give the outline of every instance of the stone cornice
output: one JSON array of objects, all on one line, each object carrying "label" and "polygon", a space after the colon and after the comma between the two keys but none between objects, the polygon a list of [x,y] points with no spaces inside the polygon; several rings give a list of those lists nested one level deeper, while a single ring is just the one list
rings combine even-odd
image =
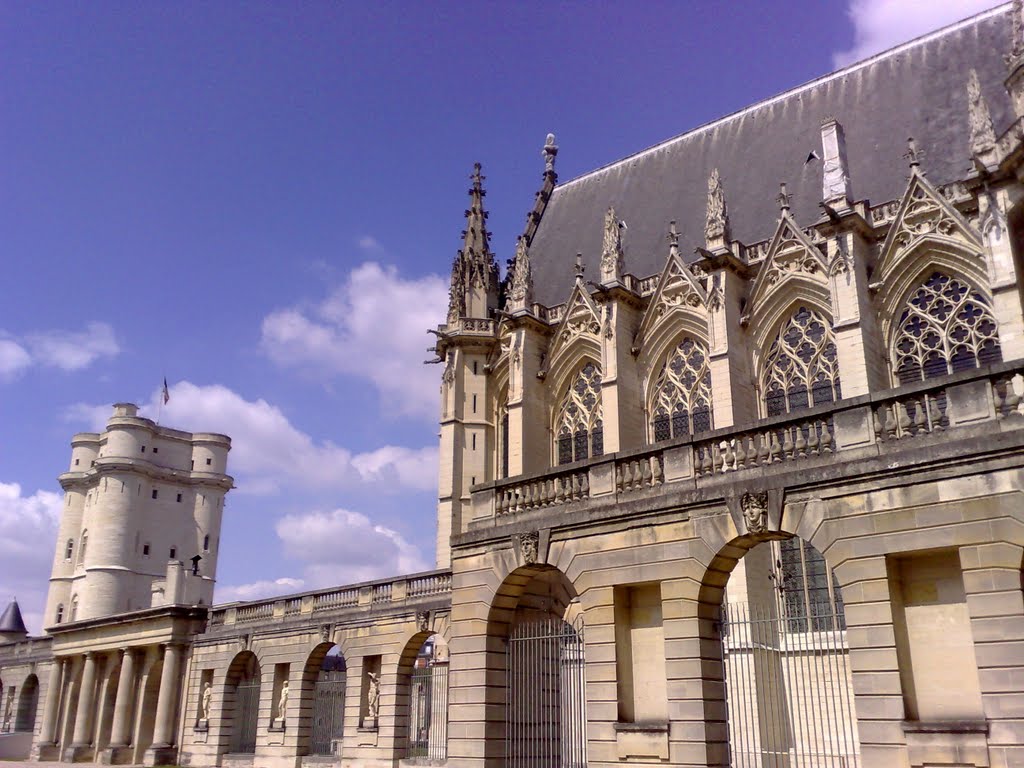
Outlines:
[{"label": "stone cornice", "polygon": [[173,469],[160,466],[146,460],[122,457],[105,457],[96,459],[93,466],[82,472],[67,472],[60,475],[58,480],[65,491],[93,483],[101,476],[120,471],[127,471],[154,479],[173,483],[200,486],[213,487],[227,491],[234,487],[232,477],[226,474]]}]

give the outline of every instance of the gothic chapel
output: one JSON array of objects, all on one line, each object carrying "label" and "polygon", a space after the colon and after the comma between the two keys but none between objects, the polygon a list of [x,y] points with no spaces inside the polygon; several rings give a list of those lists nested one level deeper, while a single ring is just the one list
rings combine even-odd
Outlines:
[{"label": "gothic chapel", "polygon": [[[69,500],[56,549],[45,636],[28,638],[15,605],[0,620],[0,757],[230,767],[449,765],[455,768],[711,767],[720,768],[1016,768],[1024,761],[1024,1],[1016,0],[756,104],[571,180],[558,181],[555,136],[546,138],[541,185],[503,277],[491,248],[481,165],[473,167],[462,244],[453,263],[448,316],[432,332],[441,382],[436,570],[263,600],[209,606],[230,442],[225,436],[167,431],[119,405],[104,434],[75,436],[70,471],[60,476]],[[124,528],[159,498],[175,525]],[[205,570],[183,564],[197,550],[210,555]]]}]

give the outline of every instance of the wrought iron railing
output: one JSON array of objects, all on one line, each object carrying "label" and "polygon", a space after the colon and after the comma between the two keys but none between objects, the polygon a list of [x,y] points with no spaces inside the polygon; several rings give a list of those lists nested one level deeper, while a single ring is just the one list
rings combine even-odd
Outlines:
[{"label": "wrought iron railing", "polygon": [[[473,490],[473,520],[507,516],[646,492],[683,480],[699,485],[723,474],[753,470],[764,471],[764,467],[818,460],[842,460],[844,451],[859,450],[872,445],[891,452],[893,443],[948,432],[982,423],[1018,419],[1024,429],[1024,365],[1019,360],[874,393],[748,424],[657,444],[645,449],[606,455],[528,476],[518,476],[476,486]],[[1013,428],[1003,423],[998,430]]]}]

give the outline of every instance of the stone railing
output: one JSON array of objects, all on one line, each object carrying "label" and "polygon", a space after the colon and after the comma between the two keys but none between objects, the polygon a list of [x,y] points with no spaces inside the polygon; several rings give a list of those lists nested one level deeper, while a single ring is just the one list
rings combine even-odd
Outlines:
[{"label": "stone railing", "polygon": [[472,513],[468,529],[520,514],[606,501],[632,494],[649,494],[666,485],[689,483],[693,488],[727,473],[799,469],[803,462],[809,469],[825,462],[854,459],[900,449],[894,444],[942,434],[943,439],[955,439],[957,430],[973,427],[995,432],[1024,428],[1024,363],[1016,361],[900,387],[761,421],[755,424],[726,428],[633,451],[610,454],[528,476],[519,476],[477,486],[472,490]]},{"label": "stone railing", "polygon": [[314,615],[334,611],[364,610],[372,607],[376,610],[388,606],[400,607],[410,600],[420,601],[451,594],[451,573],[447,570],[439,570],[337,588],[257,601],[212,607],[209,614],[209,628],[241,624],[310,618]]}]

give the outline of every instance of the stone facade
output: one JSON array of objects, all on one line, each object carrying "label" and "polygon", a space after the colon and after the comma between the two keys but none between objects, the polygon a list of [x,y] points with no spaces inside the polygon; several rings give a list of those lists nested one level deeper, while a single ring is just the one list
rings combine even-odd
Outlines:
[{"label": "stone facade", "polygon": [[[481,167],[473,168],[463,243],[452,269],[449,312],[434,334],[441,381],[438,571],[210,609],[167,571],[163,598],[138,607],[118,602],[142,592],[131,579],[150,578],[148,595],[159,594],[160,577],[129,564],[124,583],[89,582],[92,544],[82,574],[63,560],[61,543],[96,527],[83,518],[98,480],[64,474],[70,498],[50,592],[56,606],[78,588],[83,618],[49,627],[49,637],[0,644],[0,682],[37,698],[34,755],[117,762],[176,760],[194,766],[400,765],[501,766],[964,766],[1006,768],[1024,764],[1024,280],[1024,55],[1024,6],[1016,1],[559,186],[553,135],[546,142],[540,188],[503,284],[489,243]],[[777,154],[731,143],[755,130],[766,148],[780,137],[800,137],[798,166],[781,186],[766,173]],[[888,104],[885,90],[923,79],[921,104]],[[884,109],[834,101],[871,84]],[[154,430],[126,412],[112,420],[148,437]],[[74,459],[103,443],[102,436],[76,437]],[[947,67],[914,69],[939,52]],[[138,466],[118,459],[116,472],[139,474]]]}]

